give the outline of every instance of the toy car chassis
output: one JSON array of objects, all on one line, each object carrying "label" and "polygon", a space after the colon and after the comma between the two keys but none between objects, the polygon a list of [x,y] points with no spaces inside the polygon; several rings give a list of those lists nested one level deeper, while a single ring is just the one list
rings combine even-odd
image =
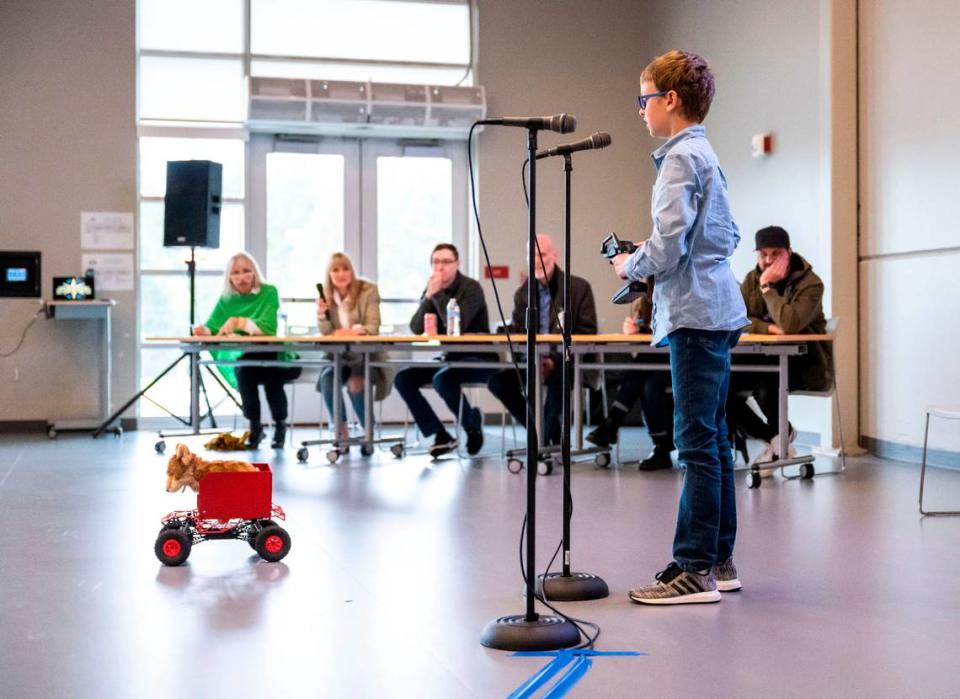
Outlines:
[{"label": "toy car chassis", "polygon": [[169,566],[177,566],[186,561],[194,545],[208,540],[236,539],[248,542],[262,559],[272,562],[281,561],[291,548],[290,536],[274,519],[285,520],[286,516],[282,508],[272,502],[272,473],[268,464],[256,463],[257,472],[209,473],[200,481],[196,510],[175,510],[162,518],[162,526],[155,543],[155,554],[162,563]]}]

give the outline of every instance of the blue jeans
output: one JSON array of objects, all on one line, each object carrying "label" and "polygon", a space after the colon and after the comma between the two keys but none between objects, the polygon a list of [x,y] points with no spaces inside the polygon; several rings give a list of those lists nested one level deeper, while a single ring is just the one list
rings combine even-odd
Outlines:
[{"label": "blue jeans", "polygon": [[730,557],[733,551],[737,525],[732,451],[728,439],[725,408],[730,379],[731,350],[738,340],[741,331],[718,331],[679,329],[668,335],[674,399],[674,440],[679,452],[679,461],[685,472],[673,548],[674,560],[686,571],[702,571]]},{"label": "blue jeans", "polygon": [[[329,412],[329,416],[332,423],[334,413],[333,396],[333,376],[334,368],[329,366],[322,369],[318,382],[317,387],[322,393]],[[357,417],[362,424],[364,420],[364,392],[353,393],[348,390],[349,397]],[[347,380],[353,374],[350,366],[341,366],[341,385],[345,385]],[[341,405],[341,410],[340,414],[341,424],[345,424],[347,413],[345,405]]]},{"label": "blue jeans", "polygon": [[[421,392],[422,387],[431,384],[454,415],[458,415],[463,384],[485,384],[495,369],[442,366],[438,368],[426,367],[409,367],[398,372],[395,377],[394,384],[410,411],[421,433],[428,438],[444,428],[441,422]],[[480,430],[482,426],[482,415],[479,409],[471,407],[468,401],[464,397],[461,424],[464,429],[469,431]],[[449,361],[484,361],[487,357],[474,357],[459,355],[452,355]]]}]

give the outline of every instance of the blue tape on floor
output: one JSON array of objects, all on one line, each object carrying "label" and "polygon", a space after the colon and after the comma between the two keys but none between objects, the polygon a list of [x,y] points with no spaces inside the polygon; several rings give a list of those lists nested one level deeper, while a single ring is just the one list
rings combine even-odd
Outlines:
[{"label": "blue tape on floor", "polygon": [[593,663],[591,658],[607,656],[618,657],[641,656],[647,653],[628,651],[598,651],[585,649],[565,650],[556,651],[527,651],[517,652],[512,655],[524,657],[553,657],[549,663],[528,679],[509,695],[507,699],[528,699],[539,690],[548,684],[550,680],[570,664],[570,666],[551,688],[543,695],[542,699],[558,699],[566,695],[573,686],[589,671]]},{"label": "blue tape on floor", "polygon": [[580,655],[563,676],[555,683],[553,687],[544,694],[543,699],[559,699],[565,696],[568,692],[589,670],[592,666],[592,661],[589,656]]},{"label": "blue tape on floor", "polygon": [[587,649],[578,649],[574,650],[548,651],[519,651],[511,654],[515,656],[532,657],[551,657],[565,654],[572,655],[597,656],[644,656],[648,654],[644,652],[626,651],[599,651]]},{"label": "blue tape on floor", "polygon": [[538,690],[542,687],[562,669],[574,660],[574,656],[571,654],[554,654],[554,659],[522,684],[508,696],[508,699],[526,699],[530,697]]}]

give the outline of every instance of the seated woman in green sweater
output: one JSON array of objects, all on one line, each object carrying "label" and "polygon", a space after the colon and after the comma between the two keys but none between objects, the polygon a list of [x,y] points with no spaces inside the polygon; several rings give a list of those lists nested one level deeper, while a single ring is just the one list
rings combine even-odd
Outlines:
[{"label": "seated woman in green sweater", "polygon": [[[208,320],[204,324],[193,327],[193,335],[276,335],[279,300],[277,289],[263,279],[256,261],[249,255],[241,252],[231,257],[226,267],[224,289]],[[221,368],[224,377],[240,391],[243,413],[250,424],[249,446],[256,449],[264,435],[257,387],[262,384],[275,425],[273,448],[282,448],[285,440],[288,406],[283,384],[299,376],[301,369],[297,367],[241,366],[231,372],[228,367]],[[288,353],[257,352],[240,355],[240,359],[263,360],[288,359]]]}]

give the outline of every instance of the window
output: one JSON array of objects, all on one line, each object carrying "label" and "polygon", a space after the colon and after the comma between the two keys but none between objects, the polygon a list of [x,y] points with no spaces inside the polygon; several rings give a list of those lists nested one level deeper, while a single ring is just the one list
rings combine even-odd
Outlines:
[{"label": "window", "polygon": [[[463,250],[466,237],[466,159],[462,143],[410,148],[401,142],[371,139],[294,137],[246,132],[246,82],[250,76],[330,79],[441,85],[472,85],[472,6],[469,0],[156,0],[138,0],[139,241],[140,384],[144,386],[179,356],[176,349],[144,345],[143,338],[181,336],[189,330],[190,306],[186,263],[189,248],[166,248],[162,245],[166,164],[170,160],[207,159],[223,164],[220,249],[196,249],[196,323],[206,319],[221,289],[225,262],[237,250],[249,250],[283,298],[304,299],[283,304],[289,327],[305,331],[315,325],[315,283],[322,281],[329,255],[340,249],[352,255],[360,275],[375,279],[381,286],[384,325],[405,326],[429,273],[429,251],[438,241],[453,241]],[[138,405],[142,418],[188,410],[187,364],[183,362]],[[211,378],[205,383],[211,403],[220,403],[226,394]]]},{"label": "window", "polygon": [[[311,297],[316,296],[315,283],[321,280],[326,258],[332,251],[344,250],[344,157],[340,155],[312,153],[274,153],[267,155],[267,267],[272,273],[284,271],[284,296]],[[316,261],[314,265],[303,265],[304,260]]]},{"label": "window", "polygon": [[242,60],[236,59],[213,59],[205,58],[142,56],[140,60],[140,115],[142,119],[208,121],[217,122],[239,122],[243,120],[244,106],[244,81]]},{"label": "window", "polygon": [[454,242],[453,224],[452,159],[440,157],[413,157],[393,156],[377,158],[377,277],[382,298],[398,300],[383,306],[383,323],[391,325],[405,325],[416,308],[418,303],[408,300],[417,298],[425,285],[431,252],[438,242]]},{"label": "window", "polygon": [[260,55],[297,56],[336,59],[358,59],[387,62],[454,64],[467,68],[470,63],[469,41],[462,40],[469,35],[469,7],[466,3],[404,2],[396,0],[329,0],[319,3],[314,0],[251,0],[251,52]]},{"label": "window", "polygon": [[244,0],[201,0],[139,0],[138,16],[140,50],[187,51],[241,54],[244,49]]}]

